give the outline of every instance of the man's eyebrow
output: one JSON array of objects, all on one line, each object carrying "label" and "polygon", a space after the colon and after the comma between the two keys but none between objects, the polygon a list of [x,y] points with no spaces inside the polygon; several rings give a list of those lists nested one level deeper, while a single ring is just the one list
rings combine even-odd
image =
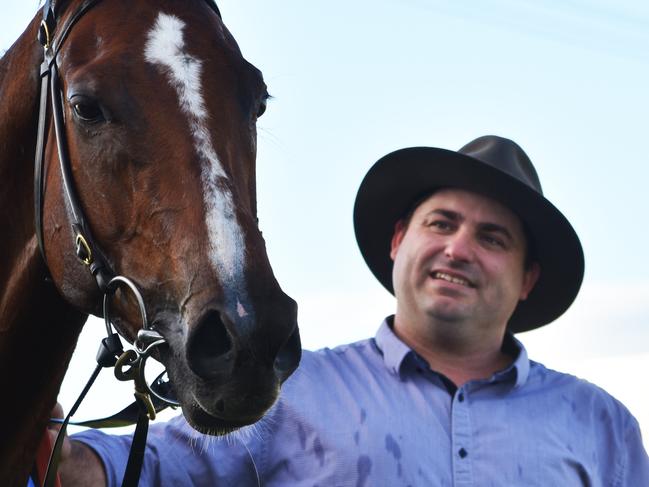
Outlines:
[{"label": "man's eyebrow", "polygon": [[437,208],[428,212],[428,215],[434,214],[438,214],[450,220],[455,221],[461,221],[464,219],[460,213],[450,210],[442,208]]}]

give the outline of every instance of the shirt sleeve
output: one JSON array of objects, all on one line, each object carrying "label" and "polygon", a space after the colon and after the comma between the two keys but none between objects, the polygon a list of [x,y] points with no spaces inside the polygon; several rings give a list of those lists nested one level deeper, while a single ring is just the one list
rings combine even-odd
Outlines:
[{"label": "shirt sleeve", "polygon": [[[237,433],[223,437],[213,437],[199,434],[191,429],[180,415],[168,422],[152,424],[147,440],[147,445],[139,486],[212,486],[257,485],[256,444],[244,444],[243,435]],[[91,430],[73,436],[72,439],[82,442],[96,452],[105,467],[108,487],[117,487],[121,485],[132,439],[131,435],[120,436],[107,434],[96,430]]]},{"label": "shirt sleeve", "polygon": [[620,480],[617,484],[620,487],[649,486],[649,457],[644,447],[640,429],[637,420],[629,414],[628,422],[625,434],[625,446],[626,444],[624,467]]}]

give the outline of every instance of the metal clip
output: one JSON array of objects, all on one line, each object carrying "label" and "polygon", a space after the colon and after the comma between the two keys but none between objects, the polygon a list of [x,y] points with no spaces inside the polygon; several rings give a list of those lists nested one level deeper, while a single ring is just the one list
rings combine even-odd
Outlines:
[{"label": "metal clip", "polygon": [[148,416],[150,420],[154,420],[156,416],[156,412],[149,393],[149,389],[144,376],[144,366],[145,358],[134,350],[127,350],[119,357],[115,365],[115,375],[118,380],[123,381],[133,381],[135,390],[134,394],[139,403],[145,407]]},{"label": "metal clip", "polygon": [[120,286],[125,286],[130,290],[137,301],[142,321],[142,329],[149,329],[148,318],[147,320],[146,310],[142,296],[137,287],[131,280],[123,276],[115,276],[108,282],[104,296],[102,309],[106,327],[107,333],[110,337],[112,333],[112,323],[110,319],[109,300]]},{"label": "metal clip", "polygon": [[77,257],[86,265],[90,265],[93,261],[93,257],[92,252],[86,239],[81,233],[77,233],[75,240]]},{"label": "metal clip", "polygon": [[51,46],[51,39],[49,29],[46,21],[42,19],[40,26],[38,37],[39,41],[43,46],[45,50],[49,50]]},{"label": "metal clip", "polygon": [[135,395],[147,409],[147,414],[152,421],[155,417],[155,410],[151,398],[151,396],[173,407],[180,405],[175,397],[166,397],[170,389],[168,382],[163,379],[164,372],[157,378],[151,387],[147,382],[145,376],[145,368],[146,362],[155,348],[166,344],[165,338],[157,331],[152,329],[149,325],[143,298],[136,285],[129,279],[123,276],[115,276],[107,284],[103,302],[103,312],[107,334],[111,337],[113,325],[111,321],[109,305],[110,298],[120,286],[128,288],[137,301],[142,321],[142,327],[138,332],[134,344],[135,349],[128,350],[120,356],[115,364],[115,375],[118,380],[125,381],[133,380],[135,385]]},{"label": "metal clip", "polygon": [[155,408],[148,393],[141,393],[136,390],[134,393],[135,398],[140,401],[140,402],[146,409],[147,415],[149,420],[153,421],[156,417],[156,413]]}]

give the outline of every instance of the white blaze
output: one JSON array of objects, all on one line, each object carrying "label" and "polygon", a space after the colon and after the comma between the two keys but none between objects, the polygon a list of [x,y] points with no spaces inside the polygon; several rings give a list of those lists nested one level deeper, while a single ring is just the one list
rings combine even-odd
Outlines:
[{"label": "white blaze", "polygon": [[[231,193],[223,185],[217,186],[217,180],[227,178],[211,141],[207,123],[208,115],[201,90],[201,61],[185,52],[183,34],[185,23],[175,16],[160,13],[153,27],[148,34],[145,49],[145,60],[160,67],[177,93],[181,110],[186,115],[196,151],[202,161],[201,174],[206,215],[206,222],[210,244],[210,259],[214,268],[225,282],[232,286],[242,278],[242,272],[244,244],[241,229],[236,219]],[[245,293],[243,289],[238,289],[238,293]]]}]

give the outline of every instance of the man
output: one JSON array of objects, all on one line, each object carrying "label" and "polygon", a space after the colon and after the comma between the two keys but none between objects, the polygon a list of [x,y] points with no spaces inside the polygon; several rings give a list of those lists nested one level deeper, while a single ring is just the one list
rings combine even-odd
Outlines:
[{"label": "man", "polygon": [[[623,405],[594,385],[533,363],[513,334],[545,325],[560,316],[577,296],[583,274],[583,253],[577,236],[566,218],[542,195],[540,183],[530,160],[515,142],[492,135],[474,140],[457,152],[425,147],[397,150],[378,161],[365,177],[358,192],[354,212],[356,236],[364,258],[377,279],[397,298],[396,314],[383,322],[375,338],[332,349],[305,353],[298,371],[287,381],[277,404],[257,426],[227,439],[208,439],[193,432],[181,417],[152,427],[140,485],[407,486],[649,485],[649,459],[643,447],[638,424]],[[74,476],[83,484],[84,475],[106,476],[109,485],[119,485],[131,439],[89,432],[76,436],[72,453],[62,467],[64,484]]]}]

